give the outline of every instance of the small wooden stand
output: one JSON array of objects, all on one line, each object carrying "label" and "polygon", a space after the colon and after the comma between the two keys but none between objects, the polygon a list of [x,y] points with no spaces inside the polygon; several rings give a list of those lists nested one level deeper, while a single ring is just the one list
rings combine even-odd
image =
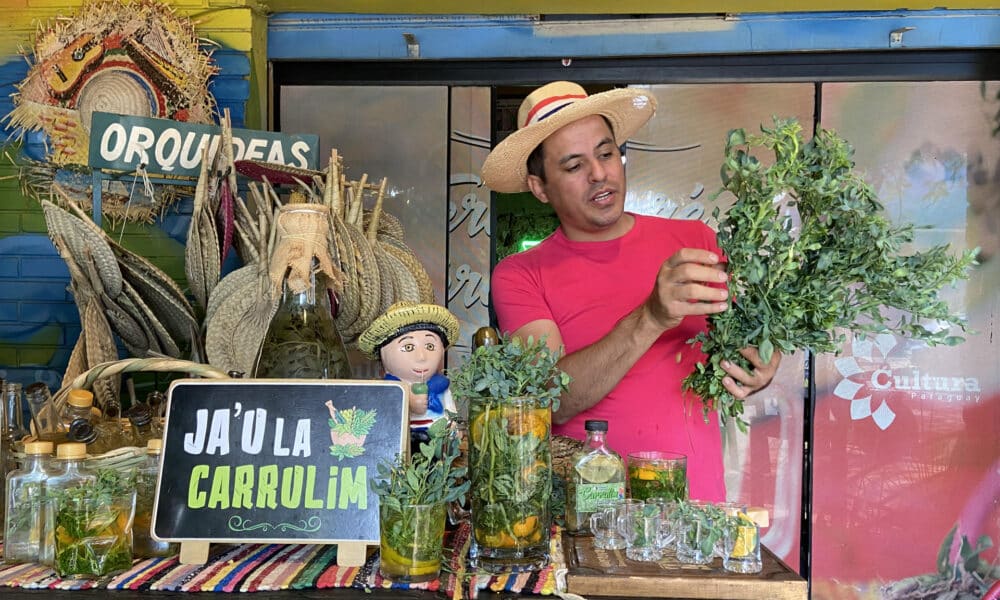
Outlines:
[{"label": "small wooden stand", "polygon": [[680,564],[671,552],[660,561],[647,563],[626,559],[624,550],[610,551],[595,549],[591,536],[574,537],[564,533],[563,544],[568,571],[567,584],[569,592],[585,596],[620,596],[626,589],[629,596],[684,599],[745,600],[764,598],[771,600],[806,600],[808,583],[766,548],[761,546],[762,572],[751,576],[726,572],[718,559],[707,566]]},{"label": "small wooden stand", "polygon": [[210,543],[203,541],[190,541],[188,542],[182,542],[180,546],[179,562],[182,564],[204,564],[208,562]]}]

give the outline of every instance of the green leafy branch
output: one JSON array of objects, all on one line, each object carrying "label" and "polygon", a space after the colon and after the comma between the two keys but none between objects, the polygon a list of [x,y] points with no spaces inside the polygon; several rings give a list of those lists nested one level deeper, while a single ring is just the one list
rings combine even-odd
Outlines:
[{"label": "green leafy branch", "polygon": [[530,337],[526,340],[501,336],[500,344],[479,346],[462,365],[448,373],[454,395],[461,400],[489,397],[503,399],[526,397],[537,398],[540,407],[551,406],[553,411],[557,410],[559,396],[568,389],[570,377],[556,365],[561,354],[550,349],[543,338],[536,340]]},{"label": "green leafy branch", "polygon": [[974,547],[968,538],[962,536],[959,552],[954,563],[951,558],[952,548],[958,525],[956,525],[947,534],[940,547],[937,558],[937,572],[923,574],[899,580],[885,586],[881,590],[880,597],[886,600],[976,600],[981,599],[992,583],[1000,577],[1000,568],[983,559],[981,554],[994,546],[989,536],[980,536]]},{"label": "green leafy branch", "polygon": [[466,467],[454,464],[461,454],[459,436],[449,425],[447,419],[439,419],[428,427],[429,441],[420,444],[419,452],[408,461],[402,456],[397,456],[393,462],[380,461],[377,467],[377,478],[372,480],[372,488],[381,501],[398,511],[405,505],[417,505],[449,502],[463,498],[470,485],[470,481],[464,481]]},{"label": "green leafy branch", "polygon": [[[926,341],[929,345],[960,343],[963,339],[950,333],[955,326],[965,331],[965,318],[951,313],[946,302],[937,296],[942,288],[966,277],[975,263],[976,249],[953,258],[945,245],[904,256],[903,248],[913,240],[913,225],[893,226],[883,215],[883,207],[873,190],[854,169],[853,148],[833,131],[820,129],[808,143],[803,142],[802,127],[796,120],[775,120],[774,128],[761,127],[761,135],[749,136],[741,129],[729,132],[721,175],[725,190],[737,196],[734,206],[720,219],[718,207],[713,214],[719,221],[718,244],[728,258],[731,309],[709,317],[709,329],[692,339],[708,357],[684,381],[684,386],[702,398],[704,413],[718,409],[723,420],[732,417],[744,432],[743,402],[732,396],[720,383],[726,375],[720,364],[725,359],[748,369],[752,368],[738,350],[755,346],[766,363],[775,351],[790,353],[802,348],[815,352],[838,352],[848,331],[859,337],[890,332]],[[759,150],[772,152],[776,161],[766,168],[752,153]],[[781,211],[796,208],[801,220],[800,229]]]}]

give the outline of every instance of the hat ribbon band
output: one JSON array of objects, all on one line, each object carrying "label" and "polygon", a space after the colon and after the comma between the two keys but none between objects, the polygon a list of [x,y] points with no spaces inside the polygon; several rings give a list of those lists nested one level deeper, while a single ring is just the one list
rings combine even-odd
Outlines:
[{"label": "hat ribbon band", "polygon": [[[565,95],[561,96],[555,96],[544,99],[535,105],[528,114],[525,123],[521,127],[525,127],[531,123],[540,121],[571,104],[576,101],[588,97],[585,95]],[[538,114],[542,109],[546,109],[547,107],[551,107],[542,114]],[[550,106],[557,102],[562,103],[554,107]]]}]

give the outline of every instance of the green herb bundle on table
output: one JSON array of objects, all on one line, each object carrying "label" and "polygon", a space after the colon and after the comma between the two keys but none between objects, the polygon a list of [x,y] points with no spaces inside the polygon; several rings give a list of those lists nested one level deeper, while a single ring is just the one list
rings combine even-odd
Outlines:
[{"label": "green herb bundle on table", "polygon": [[538,567],[547,561],[551,519],[550,502],[552,491],[551,448],[551,413],[557,408],[559,395],[567,389],[569,377],[557,367],[558,353],[551,351],[543,340],[522,340],[502,337],[499,344],[482,346],[476,349],[462,366],[449,373],[456,400],[469,403],[469,423],[472,520],[480,567],[489,570]]},{"label": "green herb bundle on table", "polygon": [[[803,140],[801,124],[794,120],[776,120],[774,127],[751,137],[743,130],[730,131],[722,173],[723,187],[736,196],[736,203],[720,218],[718,207],[713,214],[719,221],[718,244],[727,256],[732,309],[710,316],[708,331],[694,338],[710,361],[698,364],[683,386],[701,397],[705,412],[719,409],[722,419],[734,418],[744,431],[743,403],[724,390],[721,362],[728,359],[748,370],[751,366],[738,349],[755,346],[766,363],[775,351],[790,353],[800,348],[816,352],[837,352],[846,338],[844,330],[859,336],[891,332],[937,344],[958,344],[963,338],[951,335],[952,328],[966,326],[937,295],[941,289],[967,277],[977,251],[966,251],[956,257],[948,254],[946,245],[904,255],[902,248],[913,240],[914,226],[890,224],[874,191],[854,169],[852,146],[831,130],[820,129],[808,144]],[[762,151],[772,151],[775,163],[767,167],[752,154]],[[797,210],[801,224],[783,212]]]},{"label": "green herb bundle on table", "polygon": [[400,455],[393,464],[380,463],[377,468],[378,475],[371,485],[380,502],[380,571],[383,576],[398,582],[417,582],[435,579],[440,571],[447,503],[460,499],[469,490],[470,482],[464,480],[466,468],[455,463],[460,455],[460,437],[444,418],[430,425],[428,429],[429,441],[420,445],[420,452],[407,460]]}]

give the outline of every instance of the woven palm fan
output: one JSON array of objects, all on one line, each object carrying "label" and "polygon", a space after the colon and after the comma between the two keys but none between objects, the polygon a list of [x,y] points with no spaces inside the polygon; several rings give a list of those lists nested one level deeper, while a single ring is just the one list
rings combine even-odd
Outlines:
[{"label": "woven palm fan", "polygon": [[219,280],[221,265],[218,235],[209,198],[210,178],[217,176],[211,172],[207,146],[202,153],[201,169],[194,197],[194,204],[185,247],[185,272],[191,292],[199,306],[203,308],[207,307],[209,296]]},{"label": "woven palm fan", "polygon": [[239,160],[234,162],[237,172],[256,181],[267,181],[273,184],[295,185],[301,183],[307,185],[312,182],[314,177],[324,177],[323,172],[280,164],[254,160]]},{"label": "woven palm fan", "polygon": [[[150,350],[159,353],[163,351],[155,335],[144,335],[145,343],[139,339],[131,326],[134,322],[147,334],[152,334],[153,330],[165,328],[174,339],[161,345],[167,348],[177,347],[179,343],[190,343],[195,350],[198,342],[196,338],[197,328],[194,312],[183,293],[173,279],[145,258],[126,249],[118,244],[93,222],[87,214],[67,197],[66,205],[89,231],[109,246],[116,261],[115,269],[119,271],[124,282],[130,283],[136,293],[151,310],[145,312],[125,294],[113,294],[113,288],[100,290],[101,302],[106,311],[109,321],[132,353],[137,356],[145,356]],[[106,258],[93,264],[99,273],[101,281],[105,280]],[[127,314],[130,319],[115,319],[113,314]],[[154,325],[147,322],[150,317],[160,322]],[[61,188],[54,184],[52,189],[59,194]],[[93,258],[102,256],[99,251]]]}]

